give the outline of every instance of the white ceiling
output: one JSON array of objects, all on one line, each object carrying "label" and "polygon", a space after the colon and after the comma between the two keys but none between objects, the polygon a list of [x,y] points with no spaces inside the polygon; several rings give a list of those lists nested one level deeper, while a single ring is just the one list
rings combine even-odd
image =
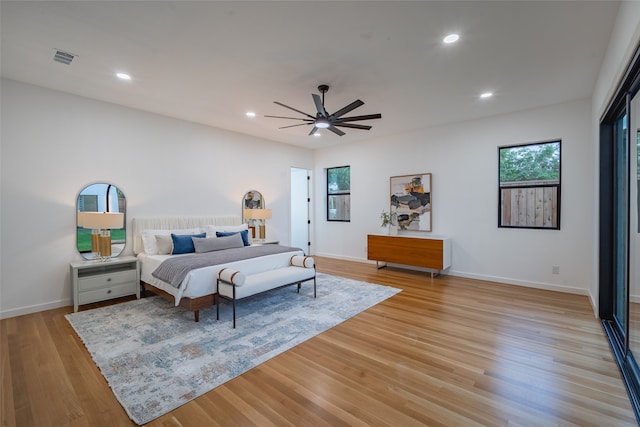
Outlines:
[{"label": "white ceiling", "polygon": [[[259,137],[312,148],[373,138],[390,138],[394,135],[431,126],[543,106],[591,96],[620,2],[614,1],[429,1],[425,2],[377,1],[222,2],[88,1],[4,1],[0,3],[1,25],[1,68],[3,77]],[[310,126],[279,129],[296,121],[265,118],[264,114],[296,117],[296,113],[272,103],[278,101],[314,115],[315,108],[311,96],[323,82],[332,86],[325,97],[325,108],[331,113],[359,98],[366,103],[348,115],[381,114],[383,119],[357,123],[373,125],[370,131],[348,129],[342,138],[325,131],[321,137],[308,136]],[[52,61],[54,48],[78,55],[77,60],[69,66]],[[462,35],[457,44],[445,45],[440,40],[451,31]],[[119,80],[113,75],[120,70],[132,75],[130,83]],[[477,95],[490,89],[496,96],[482,101]],[[252,120],[244,116],[249,109],[258,113]]]}]

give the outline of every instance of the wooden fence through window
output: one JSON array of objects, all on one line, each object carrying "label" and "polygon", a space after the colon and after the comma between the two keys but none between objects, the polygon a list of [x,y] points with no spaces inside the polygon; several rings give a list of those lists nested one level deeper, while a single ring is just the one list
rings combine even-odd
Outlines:
[{"label": "wooden fence through window", "polygon": [[500,227],[508,227],[544,228],[559,229],[559,181],[525,182],[500,183]]}]

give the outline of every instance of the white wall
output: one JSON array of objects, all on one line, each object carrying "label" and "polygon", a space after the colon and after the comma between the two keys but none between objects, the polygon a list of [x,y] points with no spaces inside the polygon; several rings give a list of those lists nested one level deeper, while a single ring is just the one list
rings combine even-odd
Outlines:
[{"label": "white wall", "polygon": [[[254,189],[261,192],[274,215],[267,225],[268,236],[289,242],[289,190],[290,168],[294,166],[312,169],[312,151],[229,132],[3,79],[1,83],[2,94],[1,165],[1,253],[0,316],[7,317],[72,304],[68,262],[81,258],[75,249],[75,202],[79,191],[90,182],[103,181],[117,185],[126,194],[128,225],[135,216],[187,215],[240,215],[241,199],[246,190]],[[125,253],[131,253],[132,242],[130,238]]]},{"label": "white wall", "polygon": [[[432,172],[433,221],[432,234],[450,236],[453,244],[452,265],[449,274],[584,294],[590,289],[593,236],[593,152],[591,148],[590,100],[585,99],[569,103],[404,134],[389,140],[374,140],[342,147],[337,146],[315,151],[316,194],[323,194],[325,168],[346,165],[351,165],[351,223],[326,222],[326,202],[316,201],[316,253],[320,255],[366,260],[366,235],[379,231],[381,209],[389,210],[389,176]],[[497,228],[498,146],[550,140],[562,138],[561,231]],[[553,265],[560,267],[560,275],[552,275]]]}]

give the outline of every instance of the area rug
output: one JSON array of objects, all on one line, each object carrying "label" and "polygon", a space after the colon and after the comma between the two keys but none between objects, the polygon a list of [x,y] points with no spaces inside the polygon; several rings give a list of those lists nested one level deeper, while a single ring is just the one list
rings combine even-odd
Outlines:
[{"label": "area rug", "polygon": [[295,286],[283,288],[239,301],[236,305],[237,328],[233,329],[231,320],[232,310],[230,304],[223,304],[220,309],[220,321],[216,321],[216,307],[201,311],[199,323],[194,322],[193,314],[158,297],[151,297],[67,315],[67,319],[83,342],[117,398],[131,419],[138,424],[144,424],[182,405],[287,350],[400,292],[399,289],[322,274],[317,275],[317,298],[313,299],[313,286],[308,281],[297,295]]}]

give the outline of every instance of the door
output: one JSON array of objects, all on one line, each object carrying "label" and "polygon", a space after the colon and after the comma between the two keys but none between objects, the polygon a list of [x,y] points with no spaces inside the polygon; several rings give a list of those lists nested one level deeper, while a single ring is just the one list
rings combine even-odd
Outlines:
[{"label": "door", "polygon": [[310,253],[310,193],[310,185],[311,175],[310,170],[292,167],[291,170],[290,188],[291,200],[290,224],[291,246],[301,248],[308,256]]}]

